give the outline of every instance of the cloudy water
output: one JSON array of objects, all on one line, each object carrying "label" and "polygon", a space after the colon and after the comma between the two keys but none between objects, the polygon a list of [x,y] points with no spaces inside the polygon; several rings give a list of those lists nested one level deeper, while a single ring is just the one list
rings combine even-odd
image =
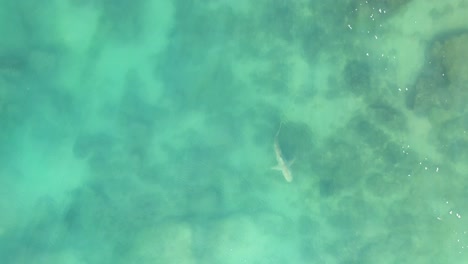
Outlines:
[{"label": "cloudy water", "polygon": [[0,5],[0,149],[0,262],[7,264],[37,263],[41,264],[128,263],[208,264],[407,263],[462,263],[468,261],[468,85],[468,3],[464,0],[327,1],[165,0],[72,0],[26,1],[1,0]]}]

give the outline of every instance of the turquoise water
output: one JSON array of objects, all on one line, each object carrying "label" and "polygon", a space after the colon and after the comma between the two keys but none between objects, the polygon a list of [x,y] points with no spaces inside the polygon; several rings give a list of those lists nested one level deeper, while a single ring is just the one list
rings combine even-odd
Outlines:
[{"label": "turquoise water", "polygon": [[[175,263],[180,264],[203,263],[224,264],[255,263],[462,263],[468,261],[467,209],[468,161],[468,21],[466,0],[435,1],[311,1],[301,0],[281,1],[211,0],[207,1],[157,0],[116,1],[94,0],[16,1],[0,1],[0,195],[0,263]],[[293,181],[288,183],[282,174],[291,172]],[[284,171],[270,169],[279,163]]]}]

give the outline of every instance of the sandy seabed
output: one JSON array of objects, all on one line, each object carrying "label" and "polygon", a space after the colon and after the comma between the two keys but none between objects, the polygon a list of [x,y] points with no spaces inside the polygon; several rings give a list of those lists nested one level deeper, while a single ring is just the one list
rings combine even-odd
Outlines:
[{"label": "sandy seabed", "polygon": [[[50,1],[45,4],[2,2],[0,28],[5,38],[0,46],[0,211],[0,258],[6,263],[380,263],[461,263],[467,256],[465,202],[468,170],[468,90],[466,73],[468,69],[468,2],[463,0],[437,1],[342,1],[323,4],[306,1],[208,1],[202,5],[185,1]],[[273,142],[281,123],[277,141],[286,160],[295,160],[290,169],[295,179],[288,184],[279,172],[269,169],[276,164]]]}]

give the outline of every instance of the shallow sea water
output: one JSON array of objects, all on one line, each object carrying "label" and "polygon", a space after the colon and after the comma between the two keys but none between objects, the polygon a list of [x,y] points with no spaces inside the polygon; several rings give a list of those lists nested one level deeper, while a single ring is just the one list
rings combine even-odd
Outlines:
[{"label": "shallow sea water", "polygon": [[[214,0],[199,2],[175,0],[99,1],[48,1],[40,4],[0,1],[0,30],[5,37],[0,44],[0,263],[30,263],[215,263],[331,263],[461,263],[468,258],[467,211],[468,161],[468,48],[468,6],[465,0],[435,1],[411,0],[389,1],[244,1]],[[277,164],[278,154],[293,177],[292,183],[285,181],[281,171],[270,169]],[[273,148],[276,139],[279,151]]]}]

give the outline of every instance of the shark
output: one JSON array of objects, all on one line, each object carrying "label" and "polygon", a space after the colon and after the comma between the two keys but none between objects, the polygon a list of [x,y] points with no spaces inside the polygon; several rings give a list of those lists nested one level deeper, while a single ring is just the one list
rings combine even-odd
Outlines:
[{"label": "shark", "polygon": [[275,136],[274,143],[274,150],[277,162],[276,166],[272,167],[272,169],[281,171],[284,178],[288,183],[293,181],[293,177],[290,168],[290,167],[294,161],[294,160],[287,162],[284,158],[279,144],[278,137],[281,128],[281,124],[280,127],[277,132]]}]

